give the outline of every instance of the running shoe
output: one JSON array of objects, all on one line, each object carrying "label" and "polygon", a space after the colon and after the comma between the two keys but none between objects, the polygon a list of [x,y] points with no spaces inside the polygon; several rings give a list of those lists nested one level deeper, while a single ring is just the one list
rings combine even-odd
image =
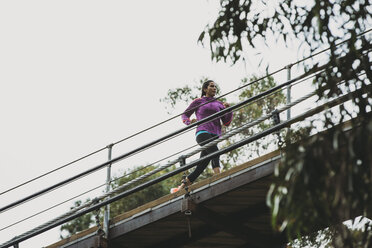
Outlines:
[{"label": "running shoe", "polygon": [[176,188],[171,188],[170,192],[171,194],[174,193],[178,192],[181,188],[180,186]]}]

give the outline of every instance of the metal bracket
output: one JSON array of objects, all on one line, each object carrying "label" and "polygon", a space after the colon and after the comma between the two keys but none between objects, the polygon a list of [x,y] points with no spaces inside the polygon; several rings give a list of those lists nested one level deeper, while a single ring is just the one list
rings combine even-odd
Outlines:
[{"label": "metal bracket", "polygon": [[289,64],[285,66],[284,69],[291,69],[291,67],[295,64]]},{"label": "metal bracket", "polygon": [[183,166],[186,164],[186,157],[187,156],[183,155],[179,157],[180,166],[182,167]]},{"label": "metal bracket", "polygon": [[[185,196],[184,197],[185,199],[189,197],[190,197],[190,195],[189,188],[187,184],[186,177],[187,177],[186,172],[184,172],[182,178],[182,182],[185,186],[185,188],[184,188],[186,192]],[[184,155],[183,155],[179,157],[180,166],[182,167],[183,166],[186,164],[186,158],[188,158]]]},{"label": "metal bracket", "polygon": [[274,125],[276,125],[280,123],[280,119],[279,112],[276,108],[272,113],[272,116]]},{"label": "metal bracket", "polygon": [[[279,111],[276,109],[272,112],[273,124],[276,125],[280,124],[280,120]],[[281,139],[280,131],[277,131],[276,133],[278,137],[278,144],[279,148],[281,148],[283,144],[282,137]]]},{"label": "metal bracket", "polygon": [[196,205],[190,197],[186,197],[188,198],[183,199],[181,203],[181,212],[183,212],[187,218],[187,224],[189,237],[190,239],[192,235],[191,230],[191,217],[194,210],[195,212],[196,206]]},{"label": "metal bracket", "polygon": [[181,212],[184,213],[186,214],[184,215],[191,215],[192,211],[195,211],[196,207],[196,202],[195,204],[193,200],[191,197],[189,198],[182,199],[181,204]]}]

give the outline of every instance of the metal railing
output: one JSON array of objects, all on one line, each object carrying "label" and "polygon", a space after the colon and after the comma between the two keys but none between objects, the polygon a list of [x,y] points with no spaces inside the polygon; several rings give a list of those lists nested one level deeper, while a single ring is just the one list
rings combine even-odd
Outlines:
[{"label": "metal railing", "polygon": [[[114,145],[137,135],[165,122],[163,122],[128,137],[120,141],[103,148],[65,165],[59,168],[63,168],[73,163],[108,148],[108,161],[94,167],[46,188],[12,203],[0,208],[0,213],[8,210],[33,199],[54,190],[103,168],[107,168],[106,193],[110,194],[111,170],[111,165],[154,146],[162,142],[166,141],[195,127],[201,124],[220,117],[228,112],[233,111],[275,92],[287,88],[287,105],[291,105],[291,85],[308,76],[324,69],[324,67],[320,67],[317,71],[308,72],[291,80],[291,67],[295,64],[291,64],[276,72],[287,69],[287,81],[266,91],[221,111],[202,120],[168,134],[112,159],[112,149]],[[77,212],[53,220],[26,233],[16,237],[10,241],[5,243],[0,246],[1,248],[6,247],[15,246],[19,243],[46,231],[104,206],[109,206],[109,204],[141,190],[191,168],[200,162],[209,159],[214,156],[226,153],[270,134],[274,133],[283,128],[288,127],[292,124],[325,109],[325,108],[336,105],[348,99],[348,95],[345,95],[291,119],[291,115],[290,108],[287,109],[287,120],[260,133],[244,139],[205,157],[198,159],[155,179],[149,181],[111,197],[85,207]],[[107,209],[104,215],[105,221],[104,220],[106,233],[108,233],[109,211]],[[0,194],[4,194],[14,189],[23,186],[28,183],[41,177],[40,176],[3,192]],[[47,175],[59,169],[58,168],[42,175]],[[178,115],[165,121],[166,122],[181,115]],[[266,77],[253,81],[258,82]],[[248,84],[237,89],[240,89],[254,82]],[[226,94],[220,97],[228,95]]]}]

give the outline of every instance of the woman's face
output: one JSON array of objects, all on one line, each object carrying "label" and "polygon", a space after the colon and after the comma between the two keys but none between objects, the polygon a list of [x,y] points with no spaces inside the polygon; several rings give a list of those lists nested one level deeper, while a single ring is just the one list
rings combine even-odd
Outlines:
[{"label": "woman's face", "polygon": [[216,94],[217,89],[215,84],[214,82],[210,82],[207,88],[203,90],[205,91],[203,92],[205,92],[207,97],[214,97]]}]

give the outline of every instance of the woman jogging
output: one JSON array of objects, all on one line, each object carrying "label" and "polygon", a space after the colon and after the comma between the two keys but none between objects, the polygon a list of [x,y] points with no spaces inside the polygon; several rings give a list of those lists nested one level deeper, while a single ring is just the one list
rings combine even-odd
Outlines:
[{"label": "woman jogging", "polygon": [[[216,95],[216,85],[213,80],[204,81],[202,88],[202,93],[201,97],[194,100],[188,107],[182,115],[182,119],[185,124],[189,125],[197,121],[201,120],[222,110],[230,106],[229,104],[220,102],[213,97]],[[202,146],[218,138],[221,134],[221,121],[226,127],[231,123],[233,114],[230,112],[220,117],[199,125],[196,130],[196,140],[199,145]],[[187,186],[193,183],[200,174],[202,173],[212,159],[212,167],[215,174],[220,173],[220,165],[219,156],[216,156],[211,159],[205,160],[198,164],[193,172],[186,178],[186,182],[183,182],[179,187],[170,189],[172,194]],[[217,145],[214,145],[201,152],[200,157],[203,157],[211,153],[218,151]],[[190,119],[191,115],[195,113],[197,119]]]}]

